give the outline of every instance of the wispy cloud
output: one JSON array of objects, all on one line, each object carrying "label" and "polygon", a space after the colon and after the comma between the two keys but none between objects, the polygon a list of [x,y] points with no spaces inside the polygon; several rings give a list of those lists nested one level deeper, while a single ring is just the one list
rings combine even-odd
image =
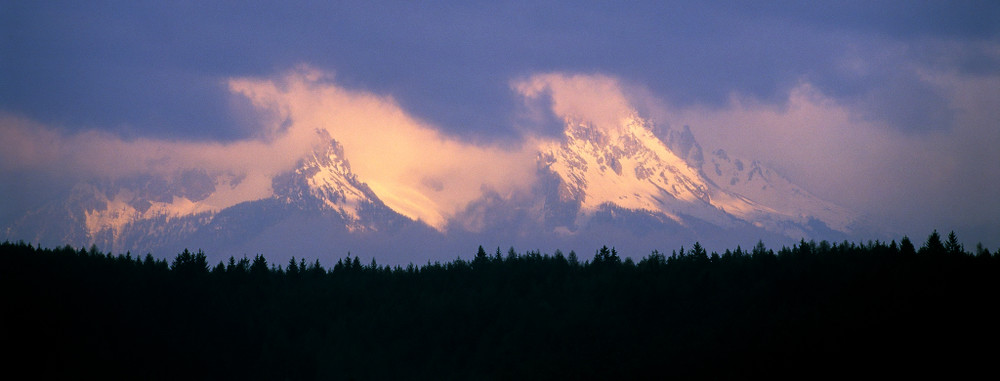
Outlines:
[{"label": "wispy cloud", "polygon": [[801,82],[788,93],[785,101],[778,104],[763,102],[751,97],[734,94],[727,105],[678,107],[656,100],[651,114],[658,121],[676,126],[689,125],[705,147],[723,148],[739,156],[765,161],[817,195],[868,214],[877,222],[894,231],[921,234],[939,227],[988,226],[998,227],[996,213],[1000,205],[990,194],[1000,193],[1000,150],[995,149],[1000,136],[997,122],[1000,118],[1000,75],[974,76],[927,70],[924,74],[925,85],[942,95],[954,115],[947,122],[918,134],[898,128],[890,121],[870,118],[870,107],[856,102],[844,102],[822,92],[808,82]]},{"label": "wispy cloud", "polygon": [[12,143],[0,155],[3,172],[34,172],[71,182],[98,179],[115,179],[129,176],[150,174],[171,178],[182,175],[186,171],[194,169],[216,175],[226,175],[243,179],[236,187],[208,200],[213,205],[206,205],[207,209],[217,210],[245,201],[268,197],[271,193],[270,179],[275,174],[290,167],[296,157],[286,154],[287,143],[280,141],[270,142],[252,140],[230,143],[171,141],[139,138],[127,140],[109,133],[92,130],[83,132],[69,133],[10,115],[1,115],[0,120],[0,139]]},{"label": "wispy cloud", "polygon": [[529,100],[541,98],[549,98],[550,111],[560,119],[571,118],[583,120],[605,129],[612,129],[620,127],[623,119],[635,113],[635,107],[626,96],[625,90],[618,79],[603,75],[589,75],[558,73],[533,75],[529,78],[513,82],[512,87],[522,96]]}]

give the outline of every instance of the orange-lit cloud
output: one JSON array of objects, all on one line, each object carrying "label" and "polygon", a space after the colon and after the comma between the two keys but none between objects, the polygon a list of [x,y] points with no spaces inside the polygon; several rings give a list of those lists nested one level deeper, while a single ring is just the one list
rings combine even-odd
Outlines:
[{"label": "orange-lit cloud", "polygon": [[[923,134],[908,133],[866,116],[870,112],[862,105],[841,103],[804,81],[791,88],[785,100],[777,105],[734,93],[727,105],[676,105],[658,98],[646,90],[603,75],[571,75],[556,73],[535,76],[514,83],[513,87],[526,98],[551,97],[551,112],[561,118],[578,118],[606,129],[617,126],[622,118],[641,110],[657,124],[678,127],[688,124],[707,153],[720,148],[737,157],[761,160],[819,196],[856,210],[871,214],[876,224],[922,233],[935,227],[913,223],[974,224],[995,221],[996,213],[962,199],[995,200],[990,194],[1000,194],[1000,183],[995,180],[1000,173],[1000,129],[996,124],[1000,117],[1000,76],[974,77],[927,70],[923,79],[951,101],[956,117],[951,124]],[[965,220],[945,220],[959,216]]]},{"label": "orange-lit cloud", "polygon": [[733,95],[728,105],[721,107],[696,106],[678,107],[654,100],[653,117],[660,122],[676,126],[689,125],[704,148],[722,148],[731,154],[764,161],[818,196],[866,213],[877,223],[898,231],[923,233],[939,226],[956,226],[994,221],[996,217],[964,199],[993,200],[989,195],[1000,191],[1000,184],[993,179],[1000,174],[1000,152],[996,148],[996,142],[1000,142],[1000,130],[995,123],[1000,117],[997,108],[1000,104],[1000,78],[964,78],[951,74],[939,73],[926,79],[950,100],[956,117],[950,123],[935,130],[917,134],[905,132],[881,122],[866,117],[868,111],[861,105],[839,102],[805,82],[792,88],[783,104],[767,104],[749,97]]},{"label": "orange-lit cloud", "polygon": [[436,128],[409,115],[390,98],[342,88],[328,82],[326,74],[307,68],[301,68],[277,80],[236,79],[230,82],[231,90],[252,100],[260,108],[274,111],[287,121],[286,139],[294,141],[311,137],[316,129],[325,129],[341,143],[355,173],[391,208],[413,219],[418,219],[442,229],[450,218],[464,209],[467,204],[481,196],[485,188],[505,195],[529,187],[534,180],[534,153],[529,150],[512,151],[496,146],[474,145],[443,134]]},{"label": "orange-lit cloud", "polygon": [[0,155],[3,171],[30,171],[46,173],[51,176],[80,180],[99,178],[115,178],[144,174],[152,174],[168,177],[179,176],[184,170],[197,169],[213,174],[242,179],[236,185],[219,188],[216,194],[201,202],[197,210],[218,210],[241,202],[268,197],[271,193],[270,179],[275,174],[290,167],[295,159],[281,152],[287,144],[262,142],[255,140],[232,143],[190,142],[143,139],[125,140],[112,134],[96,131],[68,134],[28,120],[9,115],[0,115],[0,139],[12,143]]},{"label": "orange-lit cloud", "polygon": [[[213,210],[272,195],[270,180],[277,174],[289,170],[317,144],[315,130],[323,129],[342,144],[353,170],[390,208],[443,230],[450,221],[476,221],[465,209],[487,190],[510,198],[530,188],[536,180],[536,148],[548,139],[527,132],[518,148],[470,143],[443,133],[437,127],[413,117],[388,96],[338,87],[329,74],[304,66],[278,77],[230,79],[229,87],[235,96],[250,99],[261,127],[254,138],[230,143],[130,139],[95,131],[73,133],[15,116],[0,113],[0,172],[33,171],[74,178],[117,177],[149,173],[172,176],[190,168],[244,179],[233,187],[222,187],[200,207]],[[928,70],[923,78],[951,100],[956,117],[950,126],[921,134],[905,133],[864,117],[857,105],[840,103],[804,81],[790,90],[782,104],[767,103],[751,97],[735,95],[724,106],[677,106],[609,76],[554,73],[533,76],[513,82],[512,88],[527,100],[542,99],[557,118],[575,118],[611,130],[639,109],[660,125],[689,125],[706,151],[721,147],[736,156],[765,161],[811,192],[854,209],[883,214],[890,224],[900,223],[915,212],[921,221],[937,220],[938,214],[990,222],[989,210],[996,202],[984,208],[964,199],[994,200],[1000,189],[995,179],[1000,173],[1000,131],[995,122],[1000,119],[1000,79],[996,76],[972,77]],[[923,203],[927,208],[914,208],[914,203]]]},{"label": "orange-lit cloud", "polygon": [[533,76],[527,79],[513,82],[513,87],[519,94],[529,99],[551,97],[551,112],[562,119],[571,118],[586,121],[606,130],[611,130],[621,127],[623,119],[635,114],[635,109],[628,99],[620,82],[612,77],[601,75],[569,75],[561,73],[551,73]]},{"label": "orange-lit cloud", "polygon": [[315,130],[323,129],[342,144],[353,171],[391,208],[411,218],[421,220],[439,229],[486,190],[508,195],[531,186],[534,178],[534,153],[529,150],[511,151],[500,147],[475,145],[442,134],[437,129],[410,116],[390,98],[341,88],[329,81],[329,75],[305,66],[275,79],[231,79],[229,84],[232,91],[251,100],[264,121],[256,139],[227,143],[169,141],[149,139],[126,140],[108,133],[92,132],[65,134],[30,121],[11,116],[0,118],[0,138],[8,142],[18,142],[2,152],[3,170],[35,170],[61,172],[80,177],[116,177],[148,173],[170,176],[189,168],[244,177],[237,189],[226,189],[225,197],[209,198],[216,203],[205,208],[216,210],[242,202],[271,196],[270,178],[290,169],[317,144]]}]

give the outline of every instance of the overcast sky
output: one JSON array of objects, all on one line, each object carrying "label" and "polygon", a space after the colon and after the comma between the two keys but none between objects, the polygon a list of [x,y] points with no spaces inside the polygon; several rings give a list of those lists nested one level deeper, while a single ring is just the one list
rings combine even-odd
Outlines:
[{"label": "overcast sky", "polygon": [[[5,223],[77,179],[145,170],[138,159],[152,150],[248,154],[277,139],[273,116],[303,118],[315,112],[296,97],[319,97],[326,106],[352,110],[383,122],[360,123],[338,137],[350,149],[350,136],[390,128],[428,139],[454,155],[494,155],[507,164],[523,159],[518,150],[528,139],[559,133],[535,99],[518,91],[519,85],[542,78],[576,78],[579,91],[594,99],[626,99],[626,106],[664,126],[689,126],[703,146],[767,163],[815,194],[866,214],[888,230],[923,240],[931,229],[955,230],[968,246],[980,240],[993,249],[1000,245],[1000,5],[994,1],[705,2],[443,2],[315,1],[29,2],[0,0],[0,193],[0,221]],[[476,162],[466,171],[504,177],[511,168],[489,168],[489,162]],[[437,180],[455,172],[451,169],[432,173]],[[473,196],[456,191],[449,199],[467,199]],[[332,123],[356,120],[346,116],[323,121]],[[119,150],[104,158],[99,150]]]}]

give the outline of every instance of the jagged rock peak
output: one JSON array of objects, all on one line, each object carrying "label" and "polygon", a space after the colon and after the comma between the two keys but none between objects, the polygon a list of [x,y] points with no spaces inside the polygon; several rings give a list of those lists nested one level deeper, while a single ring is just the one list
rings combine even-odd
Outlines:
[{"label": "jagged rock peak", "polygon": [[327,131],[317,129],[317,143],[313,146],[313,150],[301,159],[294,170],[275,177],[272,184],[276,197],[288,203],[299,204],[304,208],[309,208],[315,205],[321,208],[334,211],[341,215],[344,219],[357,225],[361,218],[358,210],[366,205],[382,205],[382,203],[370,188],[358,178],[352,171],[341,144],[331,137]]},{"label": "jagged rock peak", "polygon": [[671,129],[668,130],[666,141],[667,146],[675,153],[683,159],[690,165],[694,167],[700,167],[704,163],[704,159],[701,147],[696,140],[688,125],[684,125],[682,130],[678,131]]},{"label": "jagged rock peak", "polygon": [[340,143],[330,136],[329,132],[323,129],[316,129],[317,139],[310,154],[300,162],[300,170],[302,167],[321,168],[333,168],[346,175],[352,176],[349,162],[345,156],[343,147]]}]

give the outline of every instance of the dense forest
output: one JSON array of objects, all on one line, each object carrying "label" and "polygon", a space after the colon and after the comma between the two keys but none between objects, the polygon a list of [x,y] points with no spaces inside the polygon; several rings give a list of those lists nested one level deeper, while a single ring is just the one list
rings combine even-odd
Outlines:
[{"label": "dense forest", "polygon": [[874,376],[945,375],[961,377],[984,371],[994,374],[1000,325],[995,311],[1000,288],[1000,258],[980,246],[968,252],[953,233],[944,238],[935,231],[918,248],[906,237],[897,242],[838,243],[802,241],[794,246],[770,249],[762,242],[751,248],[708,253],[699,243],[667,254],[654,251],[636,262],[604,246],[585,259],[575,254],[483,250],[452,262],[390,267],[348,256],[329,268],[301,259],[272,265],[262,255],[209,264],[204,253],[184,251],[171,261],[73,248],[44,249],[20,242],[0,244],[0,282],[3,292],[3,345],[14,353],[5,355],[6,371],[46,377],[147,379],[624,379]]}]

